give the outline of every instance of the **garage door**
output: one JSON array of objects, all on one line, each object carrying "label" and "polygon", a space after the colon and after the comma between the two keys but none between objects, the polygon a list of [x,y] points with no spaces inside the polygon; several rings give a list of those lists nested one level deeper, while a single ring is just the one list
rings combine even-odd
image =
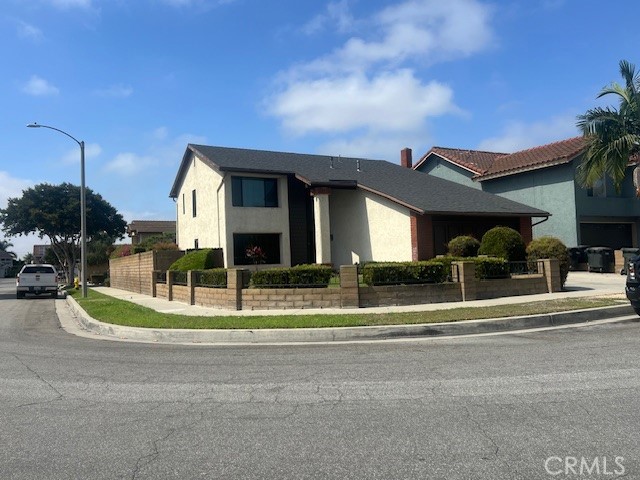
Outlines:
[{"label": "garage door", "polygon": [[580,223],[581,240],[580,243],[584,245],[595,246],[603,246],[618,249],[625,247],[633,247],[633,239],[632,232],[633,224],[629,223]]}]

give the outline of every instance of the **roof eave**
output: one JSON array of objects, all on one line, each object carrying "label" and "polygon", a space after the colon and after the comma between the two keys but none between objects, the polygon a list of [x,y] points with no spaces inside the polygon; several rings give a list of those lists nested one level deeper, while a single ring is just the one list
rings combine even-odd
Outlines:
[{"label": "roof eave", "polygon": [[564,157],[550,162],[546,162],[541,164],[528,166],[491,174],[479,174],[472,179],[475,181],[480,181],[489,180],[508,176],[542,169],[569,163],[575,159],[578,155],[568,157]]}]

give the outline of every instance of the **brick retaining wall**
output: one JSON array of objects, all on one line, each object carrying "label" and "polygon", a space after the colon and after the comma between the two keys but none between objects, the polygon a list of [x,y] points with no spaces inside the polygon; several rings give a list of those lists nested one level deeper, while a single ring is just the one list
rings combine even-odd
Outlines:
[{"label": "brick retaining wall", "polygon": [[360,307],[388,306],[409,305],[462,301],[461,283],[444,283],[442,284],[406,285],[380,286],[359,286]]},{"label": "brick retaining wall", "polygon": [[339,288],[279,288],[275,289],[242,289],[242,309],[254,310],[275,309],[324,308],[340,308],[341,304],[341,293]]},{"label": "brick retaining wall", "polygon": [[140,293],[147,295],[152,295],[152,272],[155,270],[167,270],[169,266],[179,258],[183,256],[184,252],[172,250],[165,250],[161,251],[151,251],[113,259],[109,259],[110,281],[110,285],[115,288]]}]

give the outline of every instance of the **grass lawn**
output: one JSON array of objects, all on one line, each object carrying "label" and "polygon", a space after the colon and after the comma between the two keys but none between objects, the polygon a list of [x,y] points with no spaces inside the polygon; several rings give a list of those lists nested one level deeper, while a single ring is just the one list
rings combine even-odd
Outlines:
[{"label": "grass lawn", "polygon": [[163,313],[129,302],[111,297],[89,289],[87,299],[82,299],[79,291],[71,290],[69,292],[84,310],[93,318],[103,322],[127,326],[155,328],[217,329],[309,328],[314,327],[345,327],[450,322],[464,320],[492,318],[547,313],[626,304],[626,301],[607,298],[592,299],[588,298],[559,299],[554,301],[528,302],[512,305],[481,307],[466,307],[425,312],[378,314],[328,314],[265,316],[233,316],[223,315],[211,317],[202,317]]}]

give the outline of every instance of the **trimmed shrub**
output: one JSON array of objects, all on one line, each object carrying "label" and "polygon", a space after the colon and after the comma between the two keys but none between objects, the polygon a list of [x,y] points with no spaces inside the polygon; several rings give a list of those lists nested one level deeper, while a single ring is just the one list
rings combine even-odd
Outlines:
[{"label": "trimmed shrub", "polygon": [[479,257],[473,258],[473,259],[475,266],[475,277],[478,279],[486,279],[509,278],[510,276],[509,264],[504,258]]},{"label": "trimmed shrub", "polygon": [[311,287],[327,287],[333,273],[331,266],[321,265],[299,265],[291,268],[275,268],[256,271],[251,274],[251,283],[253,287],[259,288],[298,287],[300,288]]},{"label": "trimmed shrub", "polygon": [[458,256],[448,255],[444,256],[438,256],[431,261],[435,261],[443,263],[444,268],[446,281],[452,281],[453,277],[452,276],[452,265],[451,267],[452,262],[455,262],[463,260],[473,260],[473,258],[466,258]]},{"label": "trimmed shrub", "polygon": [[152,246],[151,250],[156,251],[179,250],[179,246],[174,243],[168,242],[158,242],[160,243],[156,243]]},{"label": "trimmed shrub", "polygon": [[502,226],[498,226],[491,229],[483,235],[478,254],[494,256],[502,258],[508,261],[524,261],[526,258],[526,251],[524,242],[519,232],[511,228]]},{"label": "trimmed shrub", "polygon": [[146,249],[144,246],[140,245],[134,245],[132,251],[133,254],[143,253],[147,250]]},{"label": "trimmed shrub", "polygon": [[197,271],[196,276],[196,283],[202,286],[227,287],[227,270],[223,268],[216,268],[199,271]]},{"label": "trimmed shrub", "polygon": [[554,237],[546,236],[532,240],[526,248],[527,258],[531,262],[543,259],[555,258],[559,260],[562,287],[564,287],[568,274],[570,265],[570,260],[569,251],[562,241]]},{"label": "trimmed shrub", "polygon": [[447,277],[446,270],[443,262],[436,260],[429,260],[431,261],[406,262],[368,263],[363,268],[363,280],[366,285],[391,285],[425,283],[441,283],[445,281]]},{"label": "trimmed shrub", "polygon": [[480,246],[480,242],[474,237],[465,235],[456,237],[449,241],[447,246],[448,250],[448,255],[459,257],[473,257],[477,256]]},{"label": "trimmed shrub", "polygon": [[169,268],[169,270],[187,271],[192,270],[207,270],[215,267],[215,258],[214,249],[201,249],[199,250],[195,250],[187,253],[182,257],[175,261]]}]

